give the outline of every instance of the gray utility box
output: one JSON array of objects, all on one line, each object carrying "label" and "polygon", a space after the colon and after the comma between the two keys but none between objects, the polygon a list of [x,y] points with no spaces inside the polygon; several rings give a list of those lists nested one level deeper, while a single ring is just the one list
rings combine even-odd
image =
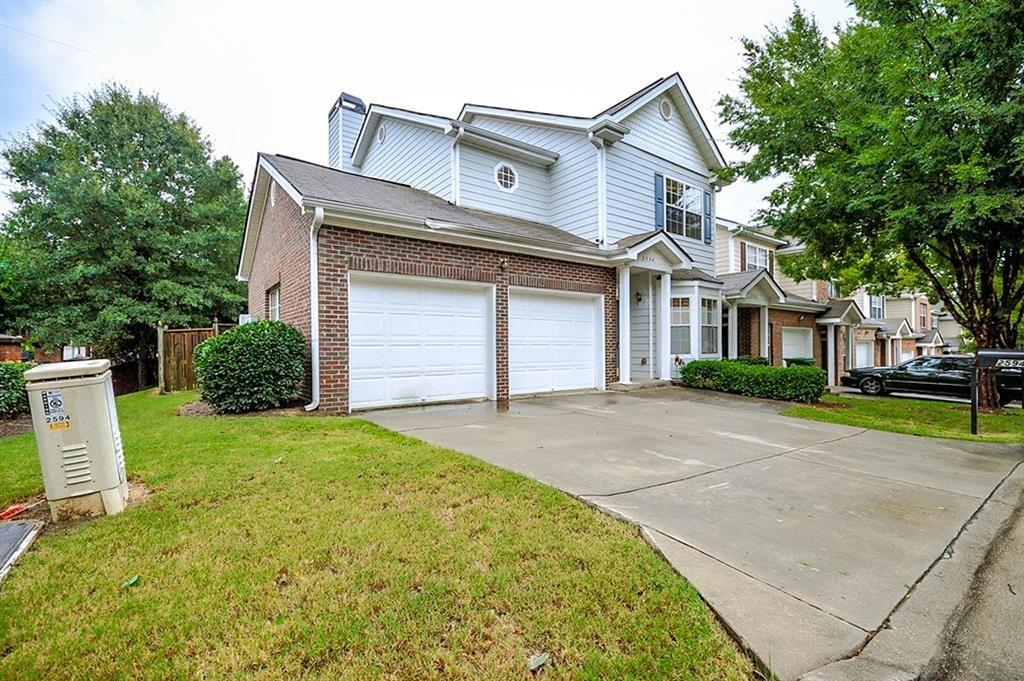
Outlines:
[{"label": "gray utility box", "polygon": [[42,364],[24,372],[47,500],[54,520],[66,519],[84,515],[114,514],[122,511],[129,497],[123,451],[115,405],[109,359]]}]

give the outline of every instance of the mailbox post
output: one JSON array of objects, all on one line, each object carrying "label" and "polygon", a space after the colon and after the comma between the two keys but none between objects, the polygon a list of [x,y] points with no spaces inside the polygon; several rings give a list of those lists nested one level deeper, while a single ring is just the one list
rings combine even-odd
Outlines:
[{"label": "mailbox post", "polygon": [[971,373],[971,434],[978,434],[978,403],[979,369],[1016,369],[1021,372],[1021,396],[1022,408],[1024,408],[1024,350],[996,349],[987,349],[976,352],[975,363]]}]

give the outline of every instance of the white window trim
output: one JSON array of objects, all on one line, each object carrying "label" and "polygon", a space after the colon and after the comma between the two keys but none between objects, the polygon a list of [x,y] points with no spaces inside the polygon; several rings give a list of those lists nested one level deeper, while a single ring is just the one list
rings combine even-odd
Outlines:
[{"label": "white window trim", "polygon": [[[873,319],[885,319],[885,297],[868,294],[868,299],[869,317]],[[874,299],[879,299],[881,302],[879,306],[880,312],[879,316],[874,316],[874,312],[875,308],[874,303]]]},{"label": "white window trim", "polygon": [[[712,298],[701,296],[700,299],[699,319],[700,325],[700,356],[716,356],[720,354],[721,318],[722,320],[721,303],[718,298]],[[712,337],[715,343],[715,348],[710,351],[705,351],[703,340],[703,331],[706,327],[716,330]],[[710,302],[714,304],[714,311],[715,319],[713,324],[705,324],[703,316],[704,306],[704,302]]]},{"label": "white window trim", "polygon": [[[519,185],[519,170],[509,162],[501,161],[494,166],[493,173],[493,177],[495,184],[499,190],[508,193],[512,193],[516,191]],[[507,167],[512,171],[514,180],[512,187],[507,188],[502,185],[498,178],[499,170],[504,167]]]},{"label": "white window trim", "polygon": [[[750,271],[753,269],[763,269],[767,270],[769,265],[769,248],[748,242],[743,242],[746,249],[746,270]],[[763,251],[764,255],[763,264],[757,264],[752,256],[759,251]]]},{"label": "white window trim", "polygon": [[[692,337],[692,333],[691,329],[692,323],[692,307],[689,295],[672,295],[670,298],[670,332],[669,336],[670,340],[670,354],[673,356],[693,356]],[[671,328],[683,328],[687,329],[686,337],[691,346],[687,352],[673,352],[671,346]],[[686,309],[686,323],[682,324],[675,324],[671,322],[672,312],[676,309]],[[686,300],[688,304],[684,307],[676,308],[673,304],[675,300]]]},{"label": "white window trim", "polygon": [[271,287],[268,292],[267,315],[269,321],[280,321],[280,284]]},{"label": "white window trim", "polygon": [[[662,178],[662,220],[663,230],[667,233],[673,236],[688,239],[692,241],[703,242],[704,219],[703,208],[703,195],[705,190],[698,186],[687,182],[683,180],[666,174]],[[697,190],[701,192],[701,205],[700,210],[697,214],[700,218],[700,233],[698,237],[693,237],[685,234],[686,224],[686,215],[689,211],[682,207],[683,217],[684,233],[671,232],[668,228],[667,211],[670,205],[667,198],[667,182],[670,180],[683,185],[683,199],[685,204],[686,191],[688,188]],[[678,208],[678,206],[672,206]]]}]

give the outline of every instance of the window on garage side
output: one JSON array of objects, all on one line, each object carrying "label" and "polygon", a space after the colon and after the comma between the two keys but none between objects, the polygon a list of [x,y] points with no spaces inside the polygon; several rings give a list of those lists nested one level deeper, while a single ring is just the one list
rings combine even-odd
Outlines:
[{"label": "window on garage side", "polygon": [[671,306],[670,331],[671,338],[670,343],[670,350],[672,355],[686,355],[691,354],[690,333],[690,298],[673,298]]},{"label": "window on garage side", "polygon": [[280,285],[277,285],[268,290],[267,295],[267,318],[271,321],[280,321]]},{"label": "window on garage side", "polygon": [[719,317],[718,300],[703,298],[701,301],[701,354],[716,354],[718,351],[719,331]]}]

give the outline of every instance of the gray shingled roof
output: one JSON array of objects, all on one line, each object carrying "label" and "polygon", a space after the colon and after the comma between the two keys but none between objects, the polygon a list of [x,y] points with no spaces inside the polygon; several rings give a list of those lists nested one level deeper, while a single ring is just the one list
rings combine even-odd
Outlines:
[{"label": "gray shingled roof", "polygon": [[722,279],[714,276],[698,268],[694,267],[686,270],[680,270],[673,273],[673,279],[703,281],[703,282],[720,284],[724,283]]},{"label": "gray shingled roof", "polygon": [[594,243],[553,226],[475,209],[456,206],[433,194],[401,184],[359,175],[281,155],[261,154],[304,198],[333,202],[381,210],[428,220],[442,221],[492,232],[512,238],[546,241],[574,247],[591,247],[597,252],[600,248]]},{"label": "gray shingled roof", "polygon": [[939,337],[939,333],[937,329],[933,329],[926,332],[920,340],[918,344],[931,345],[935,344]]},{"label": "gray shingled roof", "polygon": [[909,328],[909,323],[903,318],[887,318],[882,321],[882,325],[880,332],[884,335],[891,336],[897,334],[901,326],[906,322]]},{"label": "gray shingled roof", "polygon": [[724,285],[722,291],[723,295],[729,295],[737,293],[741,291],[756,277],[764,270],[758,269],[739,272],[717,275]]},{"label": "gray shingled roof", "polygon": [[841,318],[849,312],[851,308],[856,308],[855,302],[851,300],[837,300],[831,302],[828,308],[822,316],[825,318]]}]

